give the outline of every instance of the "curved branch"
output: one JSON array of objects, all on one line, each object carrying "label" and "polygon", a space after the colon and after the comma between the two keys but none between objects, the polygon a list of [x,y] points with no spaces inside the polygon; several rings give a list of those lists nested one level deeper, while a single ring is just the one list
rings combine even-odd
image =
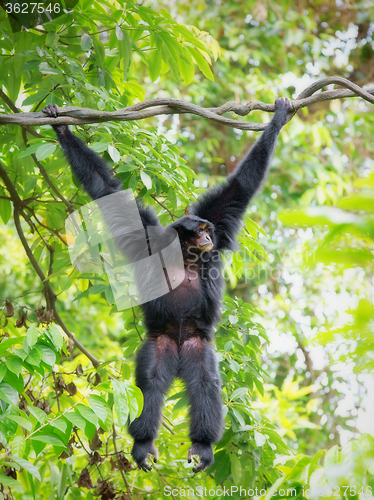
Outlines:
[{"label": "curved branch", "polygon": [[[231,112],[244,117],[254,110],[259,110],[267,112],[274,112],[276,105],[254,100],[241,105],[234,102],[228,102],[217,108],[206,108],[180,100],[168,98],[157,98],[137,103],[128,107],[112,112],[93,110],[87,108],[67,107],[60,109],[60,115],[57,119],[50,117],[41,112],[9,114],[0,114],[0,125],[9,124],[15,124],[23,126],[60,125],[73,125],[114,121],[129,121],[138,120],[165,114],[181,114],[190,113],[239,129],[257,131],[264,130],[266,123],[255,123],[239,121],[220,116],[225,113]],[[300,109],[316,102],[351,97],[360,97],[374,105],[374,85],[369,85],[365,90],[346,79],[339,77],[328,77],[319,80],[308,87],[292,102],[294,110],[290,115],[289,120]],[[315,92],[330,84],[338,84],[346,88],[316,93]]]},{"label": "curved branch", "polygon": [[21,226],[20,215],[22,212],[23,202],[19,196],[3,165],[0,162],[0,177],[3,181],[11,197],[14,207],[14,211],[13,216],[15,225],[17,232],[26,254],[32,266],[43,284],[47,302],[51,305],[56,323],[59,324],[68,337],[72,339],[76,347],[89,358],[95,368],[96,368],[100,365],[100,361],[87,350],[78,340],[72,332],[67,327],[58,313],[56,306],[56,297],[50,284],[34,256],[23,231]]}]

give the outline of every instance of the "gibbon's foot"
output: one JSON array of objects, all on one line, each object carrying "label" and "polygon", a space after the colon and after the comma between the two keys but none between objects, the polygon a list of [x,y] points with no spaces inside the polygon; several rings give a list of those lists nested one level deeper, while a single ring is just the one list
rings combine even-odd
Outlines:
[{"label": "gibbon's foot", "polygon": [[[47,104],[42,110],[44,113],[51,117],[56,118],[59,116],[59,109],[57,105],[58,104]],[[55,131],[62,133],[67,130],[67,125],[52,125]]]},{"label": "gibbon's foot", "polygon": [[214,460],[212,445],[209,443],[194,442],[190,448],[188,454],[188,463],[191,463],[192,456],[199,455],[200,461],[192,470],[195,474],[204,470],[212,464]]},{"label": "gibbon's foot", "polygon": [[149,464],[147,460],[149,454],[154,456],[153,460],[155,464],[158,459],[158,451],[153,442],[151,441],[135,441],[133,447],[132,451],[131,453],[139,468],[146,472],[152,470],[152,465]]}]

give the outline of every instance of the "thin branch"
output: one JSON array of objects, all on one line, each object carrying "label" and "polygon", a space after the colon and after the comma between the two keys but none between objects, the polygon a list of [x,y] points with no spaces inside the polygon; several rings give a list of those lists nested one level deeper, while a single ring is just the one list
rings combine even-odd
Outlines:
[{"label": "thin branch", "polygon": [[[48,184],[52,191],[54,191],[57,196],[66,206],[70,214],[74,211],[73,205],[67,200],[63,196],[59,191],[52,181],[41,163],[36,158],[35,154],[32,154],[31,156],[38,167],[47,184]],[[0,97],[6,104],[15,114],[19,114],[23,115],[20,110],[4,92],[0,89]],[[25,126],[22,132],[23,137],[26,147],[29,147],[27,138],[26,131],[39,138],[43,138],[43,136],[34,131],[31,127]]]},{"label": "thin branch", "polygon": [[100,364],[99,360],[94,356],[77,340],[75,336],[67,327],[61,318],[56,307],[56,301],[57,297],[54,292],[49,282],[35,258],[23,232],[19,216],[23,213],[22,207],[23,203],[7,173],[3,165],[0,162],[0,177],[3,181],[11,197],[14,207],[14,212],[13,216],[16,229],[27,256],[34,269],[44,286],[44,292],[47,300],[51,306],[56,323],[59,324],[68,337],[72,339],[76,347],[88,357],[96,369]]},{"label": "thin branch", "polygon": [[[21,113],[21,110],[15,106],[15,105],[11,100],[3,91],[0,85],[0,97],[11,110],[15,113]],[[28,126],[24,128],[37,138],[43,138],[43,136],[38,133]]]},{"label": "thin branch", "polygon": [[[120,472],[122,476],[125,486],[126,486],[127,494],[131,500],[133,499],[132,494],[131,487],[122,468],[120,468]],[[117,433],[115,427],[115,425],[114,422],[112,427],[113,429],[113,434],[112,436],[114,449],[116,454],[118,455],[118,451],[116,443]]]},{"label": "thin branch", "polygon": [[[254,110],[269,112],[275,112],[275,105],[254,100],[241,105],[234,102],[228,102],[217,108],[206,108],[180,100],[169,98],[157,98],[138,103],[128,107],[112,112],[73,107],[65,107],[60,109],[60,116],[56,118],[50,117],[41,112],[32,113],[0,114],[0,125],[13,124],[24,126],[39,125],[73,125],[105,122],[112,121],[130,121],[143,119],[158,115],[168,114],[166,115],[191,113],[229,126],[244,130],[261,131],[266,127],[266,123],[255,123],[238,121],[221,116],[223,113],[232,112],[241,116],[247,115]],[[292,103],[294,111],[290,113],[289,120],[293,117],[297,110],[317,102],[350,97],[360,97],[374,105],[374,85],[368,86],[366,90],[342,77],[327,77],[314,83],[302,92]],[[326,91],[315,94],[320,89],[331,84],[338,84],[346,88],[330,91]]]},{"label": "thin branch", "polygon": [[[33,160],[47,184],[50,188],[56,195],[67,207],[68,213],[72,213],[75,210],[73,205],[65,198],[52,181],[42,164],[37,158],[35,154],[30,154]],[[25,127],[22,131],[22,134],[25,145],[28,149],[28,141]]]}]

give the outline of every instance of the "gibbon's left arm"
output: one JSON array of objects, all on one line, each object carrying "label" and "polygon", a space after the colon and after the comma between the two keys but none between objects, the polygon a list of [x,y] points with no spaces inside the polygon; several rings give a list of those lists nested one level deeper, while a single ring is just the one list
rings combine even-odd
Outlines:
[{"label": "gibbon's left arm", "polygon": [[[121,191],[121,182],[112,175],[104,160],[81,140],[72,133],[66,125],[61,125],[57,126],[52,126],[55,131],[60,144],[73,170],[83,187],[94,201],[98,199],[117,192]],[[149,207],[145,207],[141,202],[137,202],[141,219],[144,227],[149,226],[160,226],[158,218],[155,212]],[[57,104],[49,104],[42,111],[52,117],[58,117],[59,112]],[[123,216],[122,224],[126,224],[126,212]],[[121,224],[120,219],[117,224]]]},{"label": "gibbon's left arm", "polygon": [[287,98],[280,98],[275,101],[275,112],[271,121],[266,127],[261,137],[253,146],[235,170],[227,179],[226,183],[210,189],[197,200],[191,207],[190,214],[208,220],[214,224],[217,241],[216,249],[233,249],[235,242],[235,236],[240,227],[241,220],[251,199],[265,179],[280,130],[287,121],[287,115],[292,109],[291,101]]}]

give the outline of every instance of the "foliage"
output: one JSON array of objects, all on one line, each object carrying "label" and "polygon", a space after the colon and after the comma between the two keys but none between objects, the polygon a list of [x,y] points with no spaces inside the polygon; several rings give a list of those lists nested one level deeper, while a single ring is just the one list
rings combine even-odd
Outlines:
[{"label": "foliage", "polygon": [[[64,223],[68,214],[89,200],[70,173],[49,125],[29,130],[7,124],[0,129],[0,166],[5,168],[0,180],[1,289],[0,396],[0,498],[45,499],[166,497],[165,488],[232,488],[232,498],[244,497],[235,487],[242,485],[266,497],[284,497],[281,488],[295,488],[299,497],[361,497],[373,485],[373,438],[352,428],[353,410],[344,417],[337,410],[345,395],[334,362],[354,362],[354,372],[373,373],[373,358],[372,219],[373,181],[371,156],[373,119],[366,104],[350,100],[319,103],[304,110],[283,130],[269,180],[248,213],[239,240],[241,250],[225,257],[225,273],[228,291],[216,337],[226,414],[224,436],[215,448],[215,462],[205,474],[194,477],[185,457],[188,449],[186,395],[178,380],[166,398],[163,423],[157,443],[161,458],[148,476],[133,467],[126,423],[142,411],[142,395],[133,383],[134,359],[145,333],[138,308],[117,312],[105,277],[80,273],[71,266]],[[342,75],[362,85],[372,79],[372,10],[363,5],[293,2],[179,2],[89,2],[82,0],[69,12],[36,28],[12,33],[6,13],[0,8],[0,112],[37,111],[49,102],[112,111],[149,97],[172,96],[212,108],[229,100],[240,102],[256,97],[270,103],[279,95],[291,96],[317,75]],[[256,136],[188,115],[133,122],[83,125],[75,132],[101,154],[121,179],[124,187],[133,189],[157,210],[163,224],[183,214],[197,193],[222,180]],[[338,308],[329,307],[333,289],[338,301],[343,289],[353,304],[343,325],[337,321]],[[313,348],[323,345],[331,357],[317,368]],[[339,428],[355,438],[340,448]],[[266,121],[267,117],[257,112],[247,120]],[[71,334],[81,342],[84,350],[80,352]]]}]

